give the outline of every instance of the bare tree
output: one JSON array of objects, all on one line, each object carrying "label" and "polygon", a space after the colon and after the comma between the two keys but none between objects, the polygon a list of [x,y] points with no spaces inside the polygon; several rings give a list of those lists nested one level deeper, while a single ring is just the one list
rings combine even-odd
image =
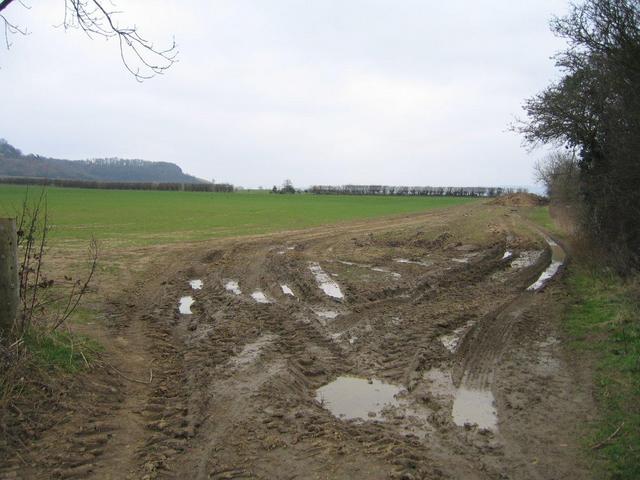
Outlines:
[{"label": "bare tree", "polygon": [[[126,69],[134,76],[136,80],[141,81],[163,73],[175,63],[178,50],[174,39],[168,48],[159,48],[140,34],[135,26],[121,26],[116,17],[122,12],[113,9],[113,5],[107,7],[104,0],[64,0],[64,17],[61,25],[65,30],[75,28],[82,30],[90,38],[99,37],[117,39],[121,58]],[[14,34],[27,34],[27,30],[10,21],[3,12],[8,7],[12,4],[18,4],[26,8],[30,8],[21,0],[0,0],[0,19],[4,26],[4,36],[6,47],[10,48],[11,44],[9,37]]]}]

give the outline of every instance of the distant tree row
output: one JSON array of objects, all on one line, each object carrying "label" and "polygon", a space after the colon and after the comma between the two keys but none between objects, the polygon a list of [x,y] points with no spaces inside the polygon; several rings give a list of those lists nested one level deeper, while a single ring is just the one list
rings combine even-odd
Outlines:
[{"label": "distant tree row", "polygon": [[406,196],[446,196],[469,197],[493,197],[513,193],[521,193],[528,191],[523,188],[483,187],[442,187],[420,186],[397,186],[375,185],[350,185],[336,186],[316,185],[309,188],[307,192],[315,194],[369,195]]},{"label": "distant tree row", "polygon": [[109,182],[85,180],[56,179],[21,177],[0,177],[0,184],[29,185],[75,188],[104,189],[127,190],[148,190],[171,191],[212,192],[234,192],[234,185],[226,183],[190,183],[168,182]]},{"label": "distant tree row", "polygon": [[296,190],[291,180],[290,179],[286,179],[283,183],[281,188],[279,189],[274,185],[271,191],[271,193],[287,194],[292,194],[296,193]]}]

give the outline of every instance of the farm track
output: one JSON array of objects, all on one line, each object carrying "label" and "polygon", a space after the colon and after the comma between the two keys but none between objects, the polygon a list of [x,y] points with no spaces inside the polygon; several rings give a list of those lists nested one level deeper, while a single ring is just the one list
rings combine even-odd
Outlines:
[{"label": "farm track", "polygon": [[[518,216],[498,208],[489,225],[483,220],[484,205],[303,231],[213,242],[172,252],[158,259],[129,289],[125,300],[114,301],[109,308],[108,347],[103,367],[80,379],[68,402],[59,406],[66,416],[40,434],[23,461],[15,458],[0,473],[0,478],[192,479],[277,478],[377,479],[396,478],[575,478],[587,473],[577,454],[576,422],[589,416],[590,394],[577,380],[567,353],[558,346],[557,322],[547,305],[560,303],[557,286],[523,299],[522,292],[547,264],[548,252],[532,263],[516,269],[502,256],[507,249],[516,257],[545,248],[535,233],[525,234]],[[363,422],[337,419],[316,398],[316,389],[343,375],[380,379],[403,388],[402,403]],[[456,424],[451,417],[457,388],[465,377],[472,378],[472,387],[491,390],[498,410],[495,429]],[[336,301],[323,293],[308,266],[315,261],[339,284],[346,298]],[[469,242],[456,228],[471,221],[488,232],[481,241]],[[176,306],[181,295],[194,295],[193,315],[179,315]],[[459,331],[458,349],[448,350],[442,338]],[[238,296],[223,287],[228,280],[236,280],[243,292]],[[257,303],[249,294],[260,289],[271,303]],[[202,279],[203,289],[190,291],[188,280]],[[288,285],[296,297],[285,295],[280,285]],[[338,314],[333,320],[322,316],[327,310]],[[417,263],[398,263],[399,257]]]}]

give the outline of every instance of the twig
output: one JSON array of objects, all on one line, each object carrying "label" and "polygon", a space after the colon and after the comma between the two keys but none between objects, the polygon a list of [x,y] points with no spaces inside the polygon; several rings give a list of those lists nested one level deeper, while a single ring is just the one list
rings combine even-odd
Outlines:
[{"label": "twig", "polygon": [[143,384],[147,385],[152,383],[153,378],[153,374],[151,368],[150,370],[150,374],[149,381],[144,381],[131,378],[125,375],[112,365],[107,362],[103,363],[114,370],[114,371],[125,379],[132,382]]},{"label": "twig", "polygon": [[622,422],[614,432],[608,437],[604,440],[591,447],[592,450],[596,450],[601,448],[603,447],[609,442],[620,432],[622,427],[624,426],[624,422]]}]

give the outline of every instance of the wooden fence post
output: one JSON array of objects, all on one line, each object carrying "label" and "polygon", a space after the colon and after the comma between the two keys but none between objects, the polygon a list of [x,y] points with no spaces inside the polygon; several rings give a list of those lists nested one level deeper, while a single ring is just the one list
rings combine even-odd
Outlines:
[{"label": "wooden fence post", "polygon": [[10,332],[16,317],[19,303],[18,260],[16,222],[14,218],[0,218],[0,338],[6,339]]}]

